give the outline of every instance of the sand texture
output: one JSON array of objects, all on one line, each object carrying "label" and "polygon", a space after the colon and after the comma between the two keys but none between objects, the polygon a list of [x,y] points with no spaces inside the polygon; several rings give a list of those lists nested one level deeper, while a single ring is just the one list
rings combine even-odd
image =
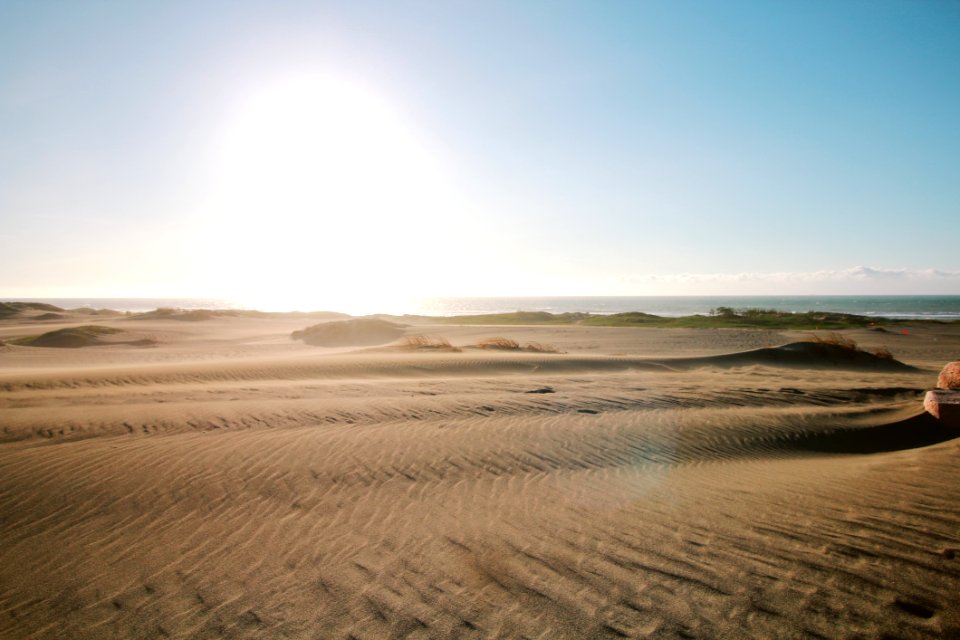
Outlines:
[{"label": "sand texture", "polygon": [[[459,349],[422,351],[395,345],[310,345],[289,336],[320,321],[293,317],[213,317],[191,322],[175,317],[73,316],[0,319],[0,636],[2,638],[960,638],[960,436],[922,413],[922,400],[943,364],[960,356],[960,326],[911,326],[908,334],[847,331],[865,347],[888,347],[904,367],[768,350],[805,339],[806,334],[764,331],[551,327],[402,326],[404,334],[442,337]],[[17,344],[15,339],[84,324],[122,329],[74,349]],[[495,335],[552,346],[562,353],[510,352],[469,347]]]}]

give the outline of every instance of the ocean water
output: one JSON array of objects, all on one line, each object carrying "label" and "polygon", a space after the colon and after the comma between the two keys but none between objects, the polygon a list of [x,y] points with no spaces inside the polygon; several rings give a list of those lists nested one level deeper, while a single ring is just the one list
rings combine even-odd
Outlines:
[{"label": "ocean water", "polygon": [[791,312],[828,311],[889,318],[951,320],[960,319],[960,295],[932,295],[928,296],[633,296],[599,297],[453,297],[416,299],[404,304],[393,303],[384,308],[327,306],[321,303],[278,308],[274,305],[241,304],[230,300],[205,298],[17,298],[22,301],[44,302],[65,308],[90,307],[136,312],[148,311],[160,307],[224,309],[237,308],[260,308],[265,310],[336,311],[356,314],[381,313],[434,315],[441,316],[485,314],[519,311],[576,312],[603,314],[638,311],[664,316],[680,316],[707,313],[720,306],[738,309],[759,308]]},{"label": "ocean water", "polygon": [[76,298],[2,298],[4,302],[16,301],[45,303],[66,309],[80,308],[109,309],[118,311],[143,312],[165,307],[187,309],[224,309],[239,308],[228,300],[209,298],[106,298],[78,297]]},{"label": "ocean water", "polygon": [[640,311],[662,316],[682,316],[708,313],[719,306],[739,309],[772,309],[789,312],[828,311],[879,317],[925,319],[960,319],[960,296],[639,296],[633,297],[484,298],[441,298],[422,302],[423,312],[429,315],[460,315],[516,311],[581,312],[607,314],[631,311]]}]

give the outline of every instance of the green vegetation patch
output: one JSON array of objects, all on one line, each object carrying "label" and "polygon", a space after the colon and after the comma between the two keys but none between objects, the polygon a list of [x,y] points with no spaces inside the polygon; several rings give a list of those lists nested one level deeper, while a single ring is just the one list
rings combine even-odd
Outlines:
[{"label": "green vegetation patch", "polygon": [[[133,314],[127,314],[130,320],[159,320],[204,321],[219,318],[272,318],[276,317],[330,319],[349,318],[347,314],[323,311],[311,312],[267,312],[255,310],[239,309],[188,309],[168,307],[161,307],[151,311]],[[101,310],[106,313],[114,313],[106,310]]]},{"label": "green vegetation patch", "polygon": [[539,311],[518,311],[510,313],[440,317],[432,318],[436,321],[449,324],[466,325],[561,325],[576,324],[592,316],[588,313],[569,313],[555,314]]},{"label": "green vegetation patch", "polygon": [[593,326],[633,326],[695,328],[752,328],[808,330],[832,330],[862,328],[892,322],[887,319],[840,313],[811,311],[798,313],[785,312],[769,309],[757,309],[735,310],[724,306],[714,310],[708,315],[697,315],[678,317],[662,317],[641,313],[629,313],[590,317],[582,323]]},{"label": "green vegetation patch", "polygon": [[221,310],[205,309],[186,309],[162,307],[151,311],[133,315],[131,319],[137,320],[168,319],[186,321],[204,321],[219,317],[267,317],[265,312],[225,309]]}]

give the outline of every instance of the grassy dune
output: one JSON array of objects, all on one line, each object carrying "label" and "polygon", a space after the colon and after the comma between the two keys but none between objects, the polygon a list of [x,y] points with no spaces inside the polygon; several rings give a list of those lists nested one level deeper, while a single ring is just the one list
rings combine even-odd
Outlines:
[{"label": "grassy dune", "polygon": [[554,314],[547,312],[518,311],[510,313],[438,317],[431,319],[441,322],[451,324],[486,325],[560,325],[578,324],[591,317],[588,313],[572,313]]},{"label": "grassy dune", "polygon": [[43,303],[21,302],[0,302],[0,319],[15,317],[26,311],[62,312],[65,309],[52,305]]}]

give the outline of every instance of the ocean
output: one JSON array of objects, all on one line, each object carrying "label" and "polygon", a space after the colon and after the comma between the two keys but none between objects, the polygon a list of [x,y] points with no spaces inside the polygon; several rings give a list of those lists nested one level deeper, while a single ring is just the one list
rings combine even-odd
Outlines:
[{"label": "ocean", "polygon": [[[355,314],[384,313],[446,316],[497,313],[518,311],[577,312],[604,314],[638,311],[664,316],[681,316],[707,313],[720,306],[741,309],[763,308],[790,312],[825,311],[904,319],[960,320],[960,295],[919,295],[915,296],[628,296],[606,297],[452,297],[415,299],[408,303],[388,305],[384,309],[358,308],[326,308],[322,305],[282,308],[264,305],[252,307],[273,311],[338,311]],[[160,307],[226,309],[251,307],[227,300],[212,298],[16,298],[22,301],[43,302],[66,308],[88,307],[140,312]]]}]

